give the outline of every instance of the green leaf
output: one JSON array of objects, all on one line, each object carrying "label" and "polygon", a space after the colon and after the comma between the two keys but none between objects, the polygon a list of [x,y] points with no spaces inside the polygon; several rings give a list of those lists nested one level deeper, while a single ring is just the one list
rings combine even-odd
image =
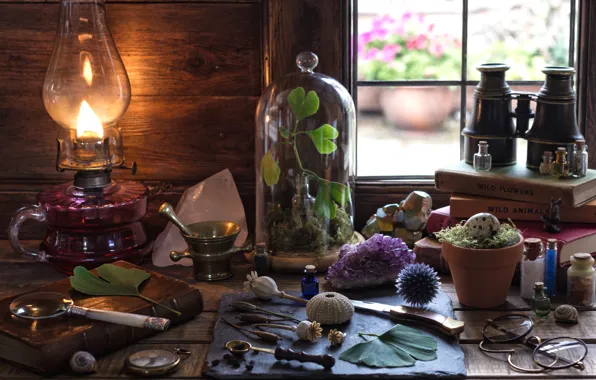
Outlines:
[{"label": "green leaf", "polygon": [[277,163],[274,159],[271,151],[267,151],[263,156],[261,160],[260,166],[260,170],[267,185],[270,186],[277,184],[280,174],[280,169]]},{"label": "green leaf", "polygon": [[310,91],[305,96],[305,91],[303,87],[298,87],[291,91],[287,98],[296,118],[296,122],[305,119],[305,118],[315,114],[319,108],[319,99],[315,91]]},{"label": "green leaf", "polygon": [[337,182],[331,182],[331,195],[334,200],[344,209],[351,198],[351,192],[349,187]]},{"label": "green leaf", "polygon": [[279,129],[280,134],[282,137],[287,139],[288,138],[290,133],[289,129],[282,126],[280,126]]},{"label": "green leaf", "polygon": [[330,186],[323,182],[319,182],[319,186],[315,200],[315,210],[317,215],[325,219],[330,220],[335,218],[336,214],[336,207],[331,198],[330,190]]},{"label": "green leaf", "polygon": [[339,132],[334,127],[328,124],[324,124],[324,125],[314,130],[306,132],[312,140],[315,146],[319,153],[324,154],[329,154],[335,151],[337,147],[335,143],[330,140],[338,138]]},{"label": "green leaf", "polygon": [[366,366],[382,368],[387,367],[398,367],[413,366],[417,360],[426,361],[436,360],[437,341],[433,338],[422,334],[419,330],[401,325],[396,325],[391,329],[380,335],[366,342],[360,343],[353,346],[342,353],[338,359],[357,364],[361,364]]},{"label": "green leaf", "polygon": [[180,312],[160,304],[140,294],[138,288],[144,281],[150,278],[151,274],[145,271],[134,268],[129,269],[120,267],[112,264],[105,264],[96,269],[101,278],[95,276],[85,268],[81,266],[76,266],[70,279],[70,283],[73,289],[85,294],[95,296],[135,296],[165,308],[179,316]]}]

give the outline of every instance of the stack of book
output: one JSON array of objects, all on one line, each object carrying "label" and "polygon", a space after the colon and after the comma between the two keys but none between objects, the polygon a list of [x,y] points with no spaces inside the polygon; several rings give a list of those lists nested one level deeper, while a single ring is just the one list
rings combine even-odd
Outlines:
[{"label": "stack of book", "polygon": [[[559,262],[562,267],[568,267],[571,255],[580,252],[592,253],[596,258],[596,170],[588,170],[586,177],[560,179],[542,176],[536,171],[528,169],[522,164],[506,167],[492,169],[488,172],[477,172],[463,161],[456,165],[435,171],[435,185],[438,190],[451,193],[450,206],[433,211],[428,222],[428,232],[433,233],[445,227],[454,225],[480,212],[488,212],[503,221],[509,219],[519,228],[525,238],[534,237],[545,240],[551,238],[558,239]],[[543,228],[541,216],[549,213],[551,199],[560,199],[561,232],[556,234],[546,232]]]}]

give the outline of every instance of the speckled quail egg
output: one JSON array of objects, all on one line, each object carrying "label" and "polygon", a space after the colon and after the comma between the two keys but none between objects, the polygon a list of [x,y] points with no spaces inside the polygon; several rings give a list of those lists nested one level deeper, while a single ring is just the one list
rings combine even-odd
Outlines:
[{"label": "speckled quail egg", "polygon": [[500,223],[497,218],[493,215],[489,213],[478,213],[469,218],[465,223],[464,226],[467,227],[468,233],[471,237],[478,240],[482,240],[490,237],[495,235],[498,231],[500,227]]}]

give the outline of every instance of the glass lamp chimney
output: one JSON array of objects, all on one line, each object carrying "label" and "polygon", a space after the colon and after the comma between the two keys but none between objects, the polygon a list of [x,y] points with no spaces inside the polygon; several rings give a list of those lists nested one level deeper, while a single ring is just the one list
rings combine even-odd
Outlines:
[{"label": "glass lamp chimney", "polygon": [[54,48],[43,86],[43,102],[48,113],[60,126],[58,133],[59,151],[57,166],[59,170],[67,169],[80,171],[89,170],[103,170],[123,164],[123,153],[121,133],[116,123],[122,118],[130,103],[131,91],[129,79],[122,61],[110,32],[107,22],[104,0],[61,0],[59,21]]}]

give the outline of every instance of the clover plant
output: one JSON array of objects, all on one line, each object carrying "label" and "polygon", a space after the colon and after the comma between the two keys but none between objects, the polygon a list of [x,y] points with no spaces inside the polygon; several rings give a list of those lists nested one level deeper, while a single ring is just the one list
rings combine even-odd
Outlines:
[{"label": "clover plant", "polygon": [[338,130],[329,124],[324,124],[314,130],[300,131],[298,127],[302,121],[316,114],[319,108],[319,98],[315,91],[310,91],[306,93],[303,87],[297,87],[290,92],[287,99],[294,115],[295,122],[293,126],[289,128],[283,126],[279,126],[279,134],[283,139],[275,143],[263,156],[260,163],[260,169],[266,184],[272,186],[278,183],[280,175],[280,167],[273,156],[272,152],[278,144],[286,144],[292,147],[298,166],[298,175],[304,175],[319,182],[314,207],[316,214],[322,218],[330,220],[336,218],[336,209],[335,202],[344,209],[351,198],[351,192],[349,187],[341,183],[332,181],[322,178],[312,171],[303,166],[297,144],[297,137],[302,134],[309,137],[318,152],[322,155],[327,155],[337,151],[337,146],[334,141],[339,135]]}]

